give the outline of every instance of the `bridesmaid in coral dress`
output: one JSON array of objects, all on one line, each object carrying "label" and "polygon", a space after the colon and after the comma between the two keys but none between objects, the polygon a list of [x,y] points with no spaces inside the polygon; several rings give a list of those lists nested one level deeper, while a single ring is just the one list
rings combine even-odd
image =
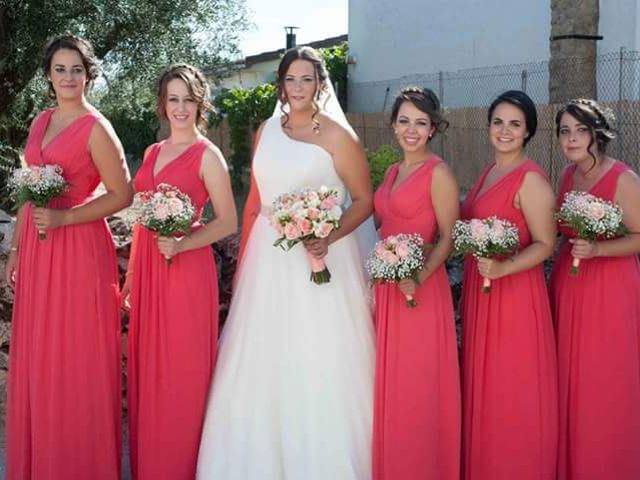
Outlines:
[{"label": "bridesmaid in coral dress", "polygon": [[[189,196],[195,206],[199,219],[206,204],[210,199],[216,216],[206,226],[195,220],[191,234],[180,237],[158,237],[150,230],[137,226],[123,294],[126,304],[131,299],[128,380],[130,441],[133,479],[172,480],[191,480],[195,477],[197,457],[206,402],[215,361],[218,329],[218,289],[216,268],[210,244],[236,231],[237,224],[235,206],[225,162],[218,148],[200,134],[198,128],[206,125],[205,114],[210,107],[207,81],[197,68],[178,63],[168,68],[159,79],[158,110],[162,119],[169,122],[170,138],[147,148],[144,161],[134,181],[135,191],[153,191],[161,182],[173,185]],[[173,258],[170,266],[164,258]]]},{"label": "bridesmaid in coral dress", "polygon": [[[591,242],[577,239],[571,229],[562,226],[563,242],[552,274],[551,293],[557,334],[560,396],[559,480],[640,479],[640,266],[637,257],[640,247],[640,181],[627,165],[604,155],[609,139],[615,137],[610,113],[593,100],[571,100],[559,112],[556,118],[557,133],[564,155],[572,164],[565,171],[561,181],[558,205],[563,201],[565,193],[572,190],[585,191],[621,206],[625,225],[631,233],[622,238]],[[578,273],[575,277],[569,274],[573,256],[581,260]]]},{"label": "bridesmaid in coral dress", "polygon": [[[8,394],[7,431],[7,480],[45,480],[78,479],[109,480],[120,478],[120,321],[118,301],[118,276],[114,245],[104,217],[125,207],[131,200],[123,151],[110,125],[84,98],[85,89],[97,75],[96,59],[88,42],[73,36],[62,36],[52,40],[46,48],[44,70],[58,106],[40,114],[33,123],[25,151],[26,162],[30,165],[56,164],[62,167],[69,189],[50,203],[49,208],[36,208],[27,203],[20,209],[7,267],[7,280],[15,289]],[[96,199],[94,194],[101,180],[107,190]],[[45,240],[39,240],[38,231],[46,231]]]},{"label": "bridesmaid in coral dress", "polygon": [[[518,227],[520,242],[519,252],[508,260],[466,258],[464,272],[462,308],[463,330],[463,476],[464,480],[554,480],[556,471],[557,437],[557,368],[550,308],[541,264],[552,252],[555,244],[554,203],[553,192],[544,173],[538,165],[524,157],[524,146],[535,134],[537,123],[535,105],[523,92],[509,91],[498,97],[491,105],[488,114],[490,140],[494,148],[495,162],[487,167],[466,198],[461,211],[462,217],[466,219],[495,216],[508,220]],[[483,276],[493,280],[490,294],[482,293]]]},{"label": "bridesmaid in coral dress", "polygon": [[[397,283],[378,284],[375,289],[377,345],[375,388],[373,454],[373,480],[458,480],[460,456],[460,390],[457,347],[452,299],[444,263],[452,247],[451,228],[458,217],[459,201],[458,186],[451,172],[444,162],[430,151],[429,142],[434,135],[445,130],[448,124],[444,118],[436,95],[429,89],[406,88],[402,91],[393,104],[391,117],[396,137],[404,153],[403,161],[390,167],[374,198],[376,220],[380,223],[381,237],[403,233],[419,233],[427,243],[435,243],[419,276],[420,285],[410,279]],[[418,307],[407,309],[404,293],[414,295]]]}]

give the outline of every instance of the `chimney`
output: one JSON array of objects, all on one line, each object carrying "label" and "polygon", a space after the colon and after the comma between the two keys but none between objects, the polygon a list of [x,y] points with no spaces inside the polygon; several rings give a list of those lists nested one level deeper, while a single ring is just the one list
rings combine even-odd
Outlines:
[{"label": "chimney", "polygon": [[299,27],[291,26],[286,26],[285,28],[284,26],[286,33],[286,47],[287,51],[288,49],[296,47],[296,35],[295,30],[300,28]]}]

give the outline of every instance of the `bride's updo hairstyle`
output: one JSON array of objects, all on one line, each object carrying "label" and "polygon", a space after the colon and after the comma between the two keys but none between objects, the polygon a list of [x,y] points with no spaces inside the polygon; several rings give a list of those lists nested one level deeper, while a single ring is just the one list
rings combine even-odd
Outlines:
[{"label": "bride's updo hairstyle", "polygon": [[314,131],[318,131],[319,123],[315,117],[320,112],[320,107],[318,104],[321,94],[327,90],[327,85],[328,73],[320,55],[315,49],[307,46],[301,46],[287,50],[281,60],[277,72],[277,78],[278,98],[281,103],[281,110],[285,119],[282,127],[287,127],[289,116],[284,107],[288,102],[284,85],[287,73],[292,63],[296,60],[304,60],[309,62],[313,65],[318,88],[313,103],[314,112],[312,116],[312,120],[314,124]]}]

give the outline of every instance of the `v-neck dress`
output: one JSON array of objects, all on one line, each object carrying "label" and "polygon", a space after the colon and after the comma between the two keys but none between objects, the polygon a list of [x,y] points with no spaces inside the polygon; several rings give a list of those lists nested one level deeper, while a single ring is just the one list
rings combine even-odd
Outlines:
[{"label": "v-neck dress", "polygon": [[[463,333],[462,391],[463,395],[463,425],[462,476],[463,480],[555,480],[557,449],[557,366],[550,306],[541,264],[524,271],[493,280],[489,295],[482,292],[483,277],[478,273],[477,262],[473,257],[467,257],[464,267],[462,309]],[[486,169],[468,195],[462,206],[461,215],[464,219],[496,217],[508,220],[518,227],[521,250],[531,244],[532,240],[523,211],[514,206],[514,200],[527,174],[531,172],[547,178],[541,168],[531,160],[527,160],[481,193],[491,166]]]},{"label": "v-neck dress", "polygon": [[[198,450],[207,396],[215,362],[218,327],[218,289],[216,268],[211,246],[206,246],[178,254],[167,264],[157,245],[156,233],[138,226],[132,268],[133,270],[128,347],[128,387],[131,464],[134,480],[194,480]],[[135,177],[134,184],[136,192],[155,190],[161,182],[173,185],[189,196],[196,207],[198,219],[209,198],[206,188],[199,175],[202,157],[209,141],[203,139],[192,145],[154,174],[154,168],[163,143],[155,144]],[[201,224],[195,221],[193,229],[201,228]]]},{"label": "v-neck dress", "polygon": [[[445,267],[441,264],[416,291],[417,308],[407,309],[405,298],[395,283],[378,284],[375,288],[375,317],[377,336],[374,414],[373,457],[373,480],[458,480],[460,459],[460,385],[457,347],[452,297]],[[381,238],[402,233],[419,233],[427,244],[436,242],[438,226],[431,198],[432,170],[443,161],[438,156],[433,156],[391,191],[398,174],[398,164],[392,166],[374,197],[375,212],[381,221]]]},{"label": "v-neck dress", "polygon": [[[636,255],[613,257],[598,257],[582,260],[576,277],[569,274],[572,261],[570,238],[575,238],[575,232],[562,226],[563,242],[552,273],[551,294],[557,336],[559,371],[560,411],[559,480],[594,480],[598,479],[635,480],[640,478],[640,264]],[[620,175],[629,170],[629,166],[617,161],[588,193],[613,202]],[[563,202],[565,193],[573,189],[573,177],[576,166],[572,165],[566,169],[561,181],[558,206]]]},{"label": "v-neck dress", "polygon": [[[120,377],[120,325],[117,265],[114,244],[104,219],[48,230],[46,239],[40,240],[32,219],[32,205],[25,204],[20,232],[18,270],[12,323],[11,362],[9,373],[7,427],[7,480],[51,480],[90,478],[96,480],[118,479],[120,475],[120,408],[121,400]],[[89,112],[75,120],[42,148],[42,142],[54,110],[44,111],[34,123],[25,150],[25,159],[28,165],[58,164],[70,189],[50,203],[51,208],[68,209],[90,201],[101,179],[88,150],[88,139],[100,115]]]}]

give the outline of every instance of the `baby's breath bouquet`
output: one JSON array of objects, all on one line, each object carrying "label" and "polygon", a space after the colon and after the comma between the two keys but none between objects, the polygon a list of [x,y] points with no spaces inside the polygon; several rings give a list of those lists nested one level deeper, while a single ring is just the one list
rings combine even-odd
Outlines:
[{"label": "baby's breath bouquet", "polygon": [[[35,165],[17,169],[10,178],[8,184],[9,190],[18,207],[21,207],[25,202],[30,202],[37,207],[46,207],[52,199],[59,196],[67,190],[68,185],[62,174],[62,168],[54,164],[46,164],[44,165]],[[38,233],[39,239],[44,240],[46,237],[46,232],[40,230]]]},{"label": "baby's breath bouquet", "polygon": [[[366,266],[372,280],[376,282],[397,282],[410,278],[419,283],[418,275],[424,266],[424,241],[419,234],[399,234],[389,236],[377,242],[373,250],[367,259]],[[418,305],[412,295],[406,295],[406,304],[410,309]]]}]

